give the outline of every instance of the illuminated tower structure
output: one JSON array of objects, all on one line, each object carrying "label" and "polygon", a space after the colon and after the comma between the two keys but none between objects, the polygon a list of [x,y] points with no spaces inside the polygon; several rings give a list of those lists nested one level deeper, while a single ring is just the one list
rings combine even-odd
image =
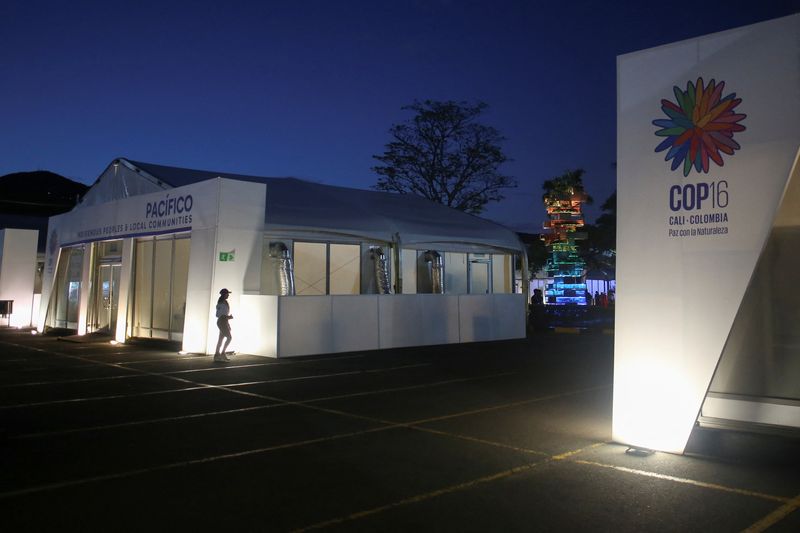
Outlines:
[{"label": "illuminated tower structure", "polygon": [[548,251],[548,257],[545,269],[547,276],[553,280],[546,285],[545,302],[549,305],[586,305],[586,285],[584,277],[585,263],[578,254],[576,241],[586,239],[586,233],[576,231],[585,224],[581,206],[589,198],[581,186],[573,185],[568,187],[558,188],[545,194],[543,198],[549,219],[544,224],[545,233],[542,237]]}]

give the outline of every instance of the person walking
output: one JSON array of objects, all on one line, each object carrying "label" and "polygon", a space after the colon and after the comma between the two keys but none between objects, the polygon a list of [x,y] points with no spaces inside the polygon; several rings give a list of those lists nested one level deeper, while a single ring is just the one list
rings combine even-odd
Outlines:
[{"label": "person walking", "polygon": [[[219,335],[214,356],[214,362],[229,362],[230,360],[225,353],[232,339],[231,330],[229,322],[234,317],[230,313],[230,307],[227,301],[230,291],[224,287],[220,292],[220,296],[216,305],[216,309],[217,325],[219,329]],[[223,339],[225,341],[223,346]]]}]

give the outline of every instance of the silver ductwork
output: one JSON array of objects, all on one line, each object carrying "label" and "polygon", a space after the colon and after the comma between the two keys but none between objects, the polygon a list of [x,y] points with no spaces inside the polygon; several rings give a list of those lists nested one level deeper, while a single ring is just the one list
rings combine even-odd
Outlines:
[{"label": "silver ductwork", "polygon": [[373,262],[376,282],[379,294],[391,294],[391,285],[389,277],[389,272],[386,255],[384,253],[382,248],[377,246],[373,246],[369,248],[370,256]]},{"label": "silver ductwork", "polygon": [[424,260],[430,263],[432,293],[439,294],[444,294],[445,290],[444,279],[444,268],[442,256],[437,251],[431,250],[427,250],[424,254]]},{"label": "silver ductwork", "polygon": [[270,257],[274,262],[274,269],[278,274],[280,295],[285,296],[295,295],[294,277],[292,260],[287,246],[282,242],[271,242],[269,246],[269,253]]}]

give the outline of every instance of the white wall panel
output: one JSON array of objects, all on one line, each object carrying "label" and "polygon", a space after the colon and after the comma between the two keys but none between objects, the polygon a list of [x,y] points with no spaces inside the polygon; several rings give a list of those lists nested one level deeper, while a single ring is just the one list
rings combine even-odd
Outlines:
[{"label": "white wall panel", "polygon": [[392,348],[419,345],[421,336],[420,325],[422,314],[422,295],[407,294],[399,295],[379,295],[378,299],[380,323],[379,330],[380,348]]},{"label": "white wall panel", "polygon": [[238,302],[239,306],[235,320],[235,327],[234,338],[236,339],[239,352],[255,355],[274,357],[278,356],[277,346],[278,338],[278,296],[270,295],[245,295],[240,296]]},{"label": "white wall panel", "polygon": [[419,298],[422,306],[422,313],[417,328],[421,333],[422,344],[444,344],[460,342],[459,319],[459,295],[420,294]]},{"label": "white wall panel", "polygon": [[524,295],[520,294],[495,294],[492,299],[493,303],[493,312],[492,316],[493,324],[493,340],[524,338],[526,335],[526,303]]},{"label": "white wall panel", "polygon": [[332,352],[340,352],[379,349],[379,322],[378,295],[367,295],[351,296],[341,295],[330,297],[332,302],[332,326],[331,330],[333,335]]},{"label": "white wall panel", "polygon": [[332,309],[332,300],[330,296],[306,296],[302,297],[280,297],[279,304],[279,357],[329,353],[333,353],[333,336],[331,315]]},{"label": "white wall panel", "polygon": [[462,342],[475,342],[491,340],[493,337],[493,318],[494,310],[493,301],[494,297],[491,295],[479,294],[473,295],[462,295],[459,297],[460,317],[460,337]]}]

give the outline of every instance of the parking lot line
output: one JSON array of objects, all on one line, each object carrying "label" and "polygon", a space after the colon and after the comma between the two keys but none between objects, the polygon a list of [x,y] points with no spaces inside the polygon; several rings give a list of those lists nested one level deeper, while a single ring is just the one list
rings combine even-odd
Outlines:
[{"label": "parking lot line", "polygon": [[155,472],[169,470],[224,460],[228,460],[285,449],[333,441],[391,429],[388,425],[358,431],[339,434],[289,443],[225,454],[159,465],[121,472],[57,482],[4,492],[0,492],[0,499],[5,499],[93,483],[128,478]]},{"label": "parking lot line", "polygon": [[[0,389],[9,388],[18,388],[32,386],[54,385],[76,383],[122,379],[141,378],[150,375],[145,373],[133,373],[122,375],[85,378],[77,378],[62,380],[43,381],[7,384],[0,385]],[[279,365],[283,367],[289,365],[309,363],[324,361],[323,359],[309,359],[307,360],[287,361],[271,363],[259,363],[251,365],[239,365],[211,366],[198,369],[178,370],[163,372],[159,374],[168,375],[206,371],[221,371],[246,367],[251,366],[266,366]],[[125,370],[131,372],[136,370],[132,369],[124,368],[126,364],[161,361],[197,361],[198,358],[186,359],[167,359],[146,361],[124,362],[114,362],[109,364],[120,367]],[[82,365],[81,368],[90,368],[95,364],[103,364],[108,362],[94,360],[82,355],[77,358],[93,364]],[[336,358],[337,359],[364,358],[363,354],[358,356],[348,356]],[[58,355],[67,356],[67,354],[56,354]]]},{"label": "parking lot line", "polygon": [[[523,465],[485,476],[406,498],[380,506],[339,517],[323,521],[293,530],[293,533],[299,533],[328,527],[356,520],[381,513],[389,510],[432,499],[448,494],[458,492],[513,476],[522,473],[527,472],[538,466],[551,462],[555,457],[549,457],[540,461],[531,462]],[[575,454],[606,443],[598,443],[566,453]]]},{"label": "parking lot line", "polygon": [[705,488],[773,501],[789,504],[792,500],[788,498],[763,493],[759,492],[700,481],[657,473],[648,471],[635,469],[614,465],[591,461],[576,459],[570,461],[579,464],[611,469],[618,471],[637,475],[672,481],[678,483],[692,485]]},{"label": "parking lot line", "polygon": [[142,420],[100,425],[41,432],[17,435],[8,437],[9,440],[19,440],[41,438],[48,438],[56,436],[86,432],[107,430],[128,427],[199,418],[229,414],[236,414],[251,411],[268,409],[287,406],[285,404],[273,403],[263,405],[253,406],[242,408],[196,413],[193,414]]},{"label": "parking lot line", "polygon": [[800,494],[760,520],[745,529],[742,533],[761,533],[779,522],[798,509],[800,509]]},{"label": "parking lot line", "polygon": [[[0,405],[0,410],[4,410],[62,404],[142,397],[165,394],[194,391],[202,389],[215,388],[225,390],[232,388],[253,385],[296,381],[336,377],[383,372],[431,365],[427,363],[417,363],[419,364],[405,365],[401,366],[323,374],[299,376],[266,380],[217,385],[192,382],[188,380],[181,380],[198,386],[164,390],[112,395],[65,399],[6,405]],[[172,375],[170,374],[148,373],[148,375],[155,376]]]},{"label": "parking lot line", "polygon": [[592,387],[556,394],[531,398],[524,400],[502,404],[498,404],[483,408],[466,411],[411,421],[406,423],[406,425],[418,425],[476,414],[480,414],[497,410],[506,409],[538,402],[546,401],[593,391],[607,389],[610,385]]},{"label": "parking lot line", "polygon": [[[265,405],[253,406],[245,408],[215,411],[176,416],[100,425],[24,434],[7,437],[11,439],[29,439],[111,429],[159,423],[211,416],[237,413],[285,406],[290,404],[284,403],[274,403]],[[508,372],[492,375],[462,378],[391,388],[315,398],[304,400],[297,403],[309,403],[388,393],[432,387],[464,382],[491,379],[513,374]]]}]

